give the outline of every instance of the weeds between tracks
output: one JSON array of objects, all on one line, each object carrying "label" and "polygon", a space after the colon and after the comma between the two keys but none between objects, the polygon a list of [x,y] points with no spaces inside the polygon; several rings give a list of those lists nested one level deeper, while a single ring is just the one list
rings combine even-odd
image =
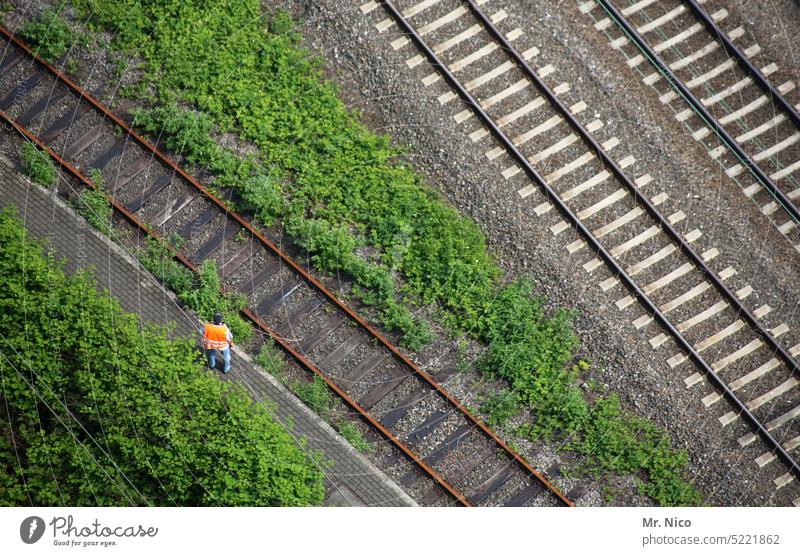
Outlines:
[{"label": "weeds between tracks", "polygon": [[[378,309],[385,328],[402,332],[401,344],[416,350],[432,337],[426,322],[413,318],[408,306],[434,305],[452,331],[466,331],[489,347],[477,365],[482,372],[503,378],[509,385],[502,403],[489,404],[490,418],[499,424],[515,408],[528,408],[532,420],[510,433],[529,438],[559,439],[586,459],[585,470],[644,474],[640,489],[662,505],[698,504],[700,494],[682,477],[687,455],[671,448],[666,433],[622,411],[613,394],[591,404],[574,382],[586,364],[569,365],[578,342],[569,326],[570,312],[560,310],[548,316],[526,280],[503,284],[502,271],[487,251],[485,239],[475,224],[448,207],[408,166],[396,161],[401,154],[386,137],[372,134],[339,101],[335,87],[321,78],[320,62],[299,47],[299,37],[285,13],[262,17],[259,3],[184,2],[176,6],[159,1],[107,3],[96,0],[73,0],[76,13],[92,27],[112,32],[112,48],[140,57],[143,77],[126,92],[144,99],[146,106],[135,115],[135,124],[159,136],[169,148],[216,175],[213,186],[233,188],[242,198],[242,208],[266,226],[279,221],[284,232],[308,251],[317,269],[325,273],[344,272],[354,278],[354,293],[361,301]],[[210,139],[219,132],[231,132],[258,148],[257,155],[239,156]]]}]

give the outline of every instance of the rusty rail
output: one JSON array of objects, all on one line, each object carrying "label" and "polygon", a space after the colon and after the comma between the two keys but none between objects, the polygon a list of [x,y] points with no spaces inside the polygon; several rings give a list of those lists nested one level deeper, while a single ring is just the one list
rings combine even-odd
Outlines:
[{"label": "rusty rail", "polygon": [[[573,502],[536,470],[520,455],[513,450],[484,423],[403,354],[378,331],[331,292],[321,283],[239,215],[231,210],[205,187],[152,144],[134,131],[124,122],[88,93],[49,63],[33,53],[29,47],[0,25],[0,34],[25,52],[72,92],[110,120],[165,165],[194,187],[207,199],[220,208],[226,215],[244,228],[263,245],[337,307],[391,353],[393,357],[423,380],[481,431],[494,442],[531,476],[535,478],[566,506],[574,506]],[[257,318],[249,309],[244,309],[243,314],[276,340],[281,348],[298,360],[302,366],[321,378],[351,407],[359,413],[461,503],[466,506],[471,505],[461,494],[430,468],[407,447],[351,399],[314,365],[275,335],[271,328]],[[93,187],[92,183],[65,161],[1,110],[2,117],[21,133],[44,149],[62,166],[77,178]],[[156,237],[121,205],[109,198],[109,203],[127,219],[151,236]],[[196,271],[195,267],[181,255],[174,253],[176,260]]]},{"label": "rusty rail", "polygon": [[[429,475],[461,504],[465,506],[470,506],[466,498],[419,458],[403,443],[372,417],[312,363],[293,348],[267,324],[262,321],[249,309],[245,307],[240,312],[263,332],[269,335],[277,344],[306,370],[318,376],[348,404],[424,471]],[[174,259],[196,274],[200,272],[198,268],[140,221],[124,207],[41,141],[27,129],[12,118],[5,112],[0,109],[0,118],[13,127],[18,133],[44,151],[62,168],[86,186],[101,193],[114,210],[147,236],[154,240],[172,255]]]}]

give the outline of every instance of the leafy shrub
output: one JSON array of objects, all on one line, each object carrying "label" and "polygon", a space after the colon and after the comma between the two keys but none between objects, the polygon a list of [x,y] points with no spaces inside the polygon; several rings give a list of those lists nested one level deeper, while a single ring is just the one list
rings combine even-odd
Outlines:
[{"label": "leafy shrub", "polygon": [[499,290],[487,310],[483,335],[490,345],[481,367],[512,382],[532,368],[562,369],[572,355],[572,351],[577,345],[577,339],[570,329],[569,322],[572,314],[567,311],[559,310],[549,318],[545,316],[539,300],[533,295],[532,285],[526,280],[518,280]]},{"label": "leafy shrub", "polygon": [[624,413],[616,396],[603,397],[590,406],[575,384],[579,376],[588,369],[588,363],[581,361],[571,367],[566,367],[577,341],[569,328],[570,313],[560,310],[547,319],[528,281],[517,281],[500,290],[487,312],[484,335],[490,347],[478,360],[479,369],[490,376],[505,378],[511,390],[489,398],[481,409],[488,412],[491,424],[502,425],[512,414],[516,406],[529,408],[531,420],[517,428],[517,433],[531,439],[561,437],[570,439],[568,447],[584,456],[587,469],[636,474],[643,470],[649,478],[641,490],[661,505],[694,505],[700,502],[699,493],[680,476],[686,464],[686,453],[672,449],[667,435],[647,422]]},{"label": "leafy shrub", "polygon": [[0,421],[0,504],[5,506],[36,505],[60,506],[131,505],[319,505],[324,495],[322,477],[317,462],[307,457],[280,425],[276,424],[262,406],[254,406],[241,390],[220,381],[201,367],[193,341],[167,339],[166,329],[150,326],[140,329],[138,317],[124,313],[108,294],[97,294],[94,283],[83,273],[66,278],[52,257],[43,255],[39,245],[28,238],[9,210],[0,214],[0,324],[4,331],[0,369],[3,380]]},{"label": "leafy shrub", "polygon": [[92,183],[99,189],[104,189],[104,182],[103,175],[101,170],[97,168],[91,168],[89,171],[89,178]]},{"label": "leafy shrub", "polygon": [[150,273],[154,276],[168,289],[172,291],[178,296],[185,295],[193,287],[193,275],[191,271],[181,264],[174,260],[167,250],[156,241],[151,238],[147,238],[146,246],[137,253],[137,258]]},{"label": "leafy shrub", "polygon": [[236,156],[218,146],[211,136],[215,126],[208,114],[189,110],[180,110],[174,103],[164,107],[156,107],[148,110],[138,109],[133,113],[133,124],[161,138],[167,148],[182,155],[191,163],[203,163],[212,171],[223,176],[223,180],[229,179],[234,174],[237,164]]},{"label": "leafy shrub", "polygon": [[216,312],[220,312],[223,316],[223,320],[229,326],[235,343],[240,343],[249,339],[252,334],[252,329],[248,322],[241,317],[239,312],[246,304],[246,297],[241,294],[229,292],[222,294],[220,282],[215,261],[206,259],[202,264],[191,288],[178,294],[179,299],[197,313],[200,318],[209,318]]},{"label": "leafy shrub", "polygon": [[78,198],[76,202],[76,207],[79,213],[94,227],[102,233],[109,234],[111,229],[110,226],[113,210],[111,205],[100,190],[90,189],[84,189],[78,194]]},{"label": "leafy shrub", "polygon": [[699,493],[680,476],[687,463],[686,451],[673,451],[668,436],[648,422],[624,413],[616,396],[612,395],[601,399],[590,409],[582,434],[572,439],[572,448],[585,455],[599,468],[622,473],[635,473],[641,470],[645,471],[649,480],[641,486],[640,491],[662,505],[693,506],[702,503]]},{"label": "leafy shrub", "polygon": [[27,142],[22,142],[21,155],[21,160],[23,172],[34,182],[40,185],[47,187],[53,185],[56,180],[56,171],[50,158],[47,154],[41,151],[31,143]]},{"label": "leafy shrub", "polygon": [[368,442],[366,440],[360,428],[354,423],[350,421],[342,420],[337,423],[336,428],[339,434],[351,445],[357,450],[362,453],[370,453],[374,450],[372,445]]},{"label": "leafy shrub", "polygon": [[261,347],[258,353],[253,358],[256,363],[269,373],[277,376],[286,366],[286,361],[284,358],[275,346],[273,339],[268,339]]},{"label": "leafy shrub", "polygon": [[389,329],[399,330],[402,335],[399,343],[412,351],[417,351],[427,343],[433,339],[433,334],[427,321],[413,319],[409,310],[391,301],[383,315],[383,321]]},{"label": "leafy shrub", "polygon": [[208,319],[216,312],[221,312],[224,322],[229,326],[235,343],[247,341],[252,335],[252,329],[249,323],[242,318],[239,312],[246,304],[246,297],[237,293],[222,293],[215,261],[211,260],[204,261],[196,275],[173,258],[170,253],[155,240],[148,238],[145,247],[137,252],[137,257],[144,267],[163,283],[169,289],[174,292],[183,303],[191,309],[202,319]]},{"label": "leafy shrub", "polygon": [[290,384],[290,388],[310,409],[316,413],[323,414],[329,411],[332,403],[332,393],[330,389],[322,379],[315,375],[311,381],[297,381]]},{"label": "leafy shrub", "polygon": [[283,216],[287,209],[287,204],[281,189],[281,183],[276,177],[265,174],[260,174],[246,179],[237,190],[242,196],[246,210],[250,211],[264,226],[271,226],[277,218]]},{"label": "leafy shrub", "polygon": [[512,392],[508,390],[504,390],[488,397],[481,405],[480,410],[489,415],[488,422],[491,425],[497,427],[503,427],[509,419],[518,413],[519,409],[519,402],[516,395]]},{"label": "leafy shrub", "polygon": [[34,52],[49,62],[53,62],[64,54],[77,38],[68,25],[55,10],[45,10],[40,15],[21,26],[18,32],[21,38],[31,46]]},{"label": "leafy shrub", "polygon": [[354,269],[354,252],[358,246],[358,242],[352,233],[344,225],[332,225],[329,221],[322,219],[312,219],[294,215],[285,223],[285,227],[302,247],[311,252],[314,265],[324,272],[330,273],[340,269],[349,272]]}]

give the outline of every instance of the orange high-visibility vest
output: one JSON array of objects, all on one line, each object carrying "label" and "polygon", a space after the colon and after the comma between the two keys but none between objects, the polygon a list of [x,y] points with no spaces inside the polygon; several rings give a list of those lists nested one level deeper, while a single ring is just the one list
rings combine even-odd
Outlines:
[{"label": "orange high-visibility vest", "polygon": [[228,328],[225,324],[215,325],[211,323],[205,323],[204,328],[204,347],[207,349],[223,349],[229,347],[229,344],[227,340]]}]

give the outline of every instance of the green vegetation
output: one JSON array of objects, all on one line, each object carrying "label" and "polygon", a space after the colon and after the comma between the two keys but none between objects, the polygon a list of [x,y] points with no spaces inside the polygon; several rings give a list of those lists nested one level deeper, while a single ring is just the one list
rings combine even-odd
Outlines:
[{"label": "green vegetation", "polygon": [[[370,453],[374,448],[367,442],[358,426],[354,422],[335,417],[332,407],[333,401],[333,392],[321,378],[315,375],[310,381],[300,380],[284,382],[293,393],[313,411],[318,414],[325,420],[333,425],[340,435],[357,450],[362,453]],[[274,355],[265,356],[272,359]]]},{"label": "green vegetation", "polygon": [[267,372],[277,378],[281,377],[281,372],[286,368],[286,362],[284,358],[277,349],[273,340],[270,337],[261,347],[259,351],[253,358],[258,365]]},{"label": "green vegetation", "polygon": [[97,168],[92,168],[89,173],[89,179],[97,189],[82,189],[72,201],[72,205],[76,208],[77,212],[83,216],[89,224],[106,236],[117,242],[122,239],[119,230],[115,229],[112,224],[113,207],[109,201],[104,188],[102,173]]},{"label": "green vegetation", "polygon": [[519,405],[518,398],[514,393],[507,390],[502,391],[492,395],[483,401],[480,407],[480,411],[488,415],[487,423],[494,427],[504,427],[507,421],[519,413]]},{"label": "green vegetation", "polygon": [[48,187],[54,184],[56,180],[56,171],[49,156],[45,153],[39,150],[36,146],[26,141],[22,143],[21,154],[21,161],[23,172],[34,182],[43,186]]},{"label": "green vegetation", "polygon": [[362,453],[371,453],[373,449],[372,445],[367,442],[362,432],[354,422],[342,420],[336,424],[336,428],[339,434],[350,444],[357,450]]},{"label": "green vegetation", "polygon": [[285,360],[278,351],[271,339],[262,346],[258,353],[254,357],[255,362],[285,385],[311,409],[317,413],[334,427],[344,439],[360,452],[369,453],[373,450],[372,446],[365,440],[363,434],[356,424],[348,420],[336,418],[332,413],[333,393],[323,380],[316,376],[310,381],[287,381],[282,373],[286,366]]},{"label": "green vegetation", "polygon": [[[415,351],[432,338],[428,324],[413,317],[408,304],[433,305],[451,330],[469,333],[489,347],[477,366],[483,372],[508,382],[508,391],[485,402],[493,423],[505,423],[515,408],[529,408],[533,417],[517,433],[532,438],[558,438],[589,460],[588,468],[635,473],[643,478],[643,490],[662,505],[697,504],[700,495],[680,477],[687,455],[670,448],[665,436],[619,410],[619,402],[612,396],[590,404],[574,384],[586,363],[570,364],[578,341],[569,328],[570,313],[561,310],[548,317],[525,280],[503,285],[500,269],[487,252],[485,239],[476,225],[453,210],[404,163],[387,137],[374,135],[358,122],[358,114],[345,110],[333,85],[322,80],[319,61],[300,48],[290,20],[281,11],[264,18],[257,0],[234,3],[193,0],[177,3],[160,0],[71,0],[82,19],[113,34],[113,47],[143,59],[143,78],[132,91],[152,104],[135,115],[135,124],[160,137],[168,147],[216,175],[215,186],[233,188],[257,221],[266,226],[279,223],[283,232],[308,251],[316,268],[327,273],[342,272],[354,277],[353,295],[379,310],[384,326],[402,333],[401,344]],[[217,131],[230,131],[258,147],[258,156],[240,157],[216,144],[211,137]],[[305,396],[323,403],[314,383],[300,388]]]},{"label": "green vegetation", "polygon": [[99,189],[104,189],[104,182],[103,175],[101,170],[97,168],[90,168],[89,173],[89,180]]},{"label": "green vegetation", "polygon": [[137,257],[144,267],[168,289],[180,296],[191,289],[193,284],[193,275],[190,270],[172,258],[168,251],[152,238],[148,238],[144,248],[137,253]]},{"label": "green vegetation", "polygon": [[588,409],[588,415],[581,424],[580,434],[573,439],[571,447],[587,457],[587,461],[596,465],[589,471],[599,474],[600,469],[610,470],[620,473],[637,473],[645,471],[648,482],[640,482],[640,491],[662,505],[699,505],[702,501],[700,495],[692,486],[681,479],[681,474],[688,461],[685,451],[675,452],[666,433],[657,429],[650,422],[622,412],[617,396],[613,395],[600,399]]},{"label": "green vegetation", "polygon": [[215,262],[211,260],[204,261],[196,275],[173,258],[167,249],[149,237],[146,244],[136,255],[146,269],[177,295],[181,302],[191,309],[201,318],[209,318],[218,310],[233,334],[234,342],[240,343],[247,341],[252,335],[252,327],[240,314],[240,310],[246,305],[246,297],[237,293],[222,293]]},{"label": "green vegetation", "polygon": [[110,235],[111,231],[110,223],[113,210],[111,206],[102,191],[94,189],[85,189],[78,194],[78,198],[75,205],[79,213],[94,227],[106,235]]},{"label": "green vegetation", "polygon": [[8,506],[29,505],[319,505],[324,493],[319,465],[305,456],[282,427],[273,422],[262,406],[256,406],[241,392],[204,371],[192,341],[168,339],[165,329],[150,326],[140,329],[137,317],[124,313],[110,296],[96,292],[94,283],[83,273],[66,278],[56,262],[26,235],[10,210],[0,214],[0,328],[0,371],[4,412],[0,412],[0,461],[0,504]]},{"label": "green vegetation", "polygon": [[34,52],[49,62],[54,62],[64,54],[78,38],[71,30],[67,22],[62,19],[57,10],[45,10],[35,18],[21,26],[18,32],[19,36],[32,48]]},{"label": "green vegetation", "polygon": [[511,388],[486,400],[482,409],[490,414],[489,421],[501,427],[513,414],[516,407],[527,407],[531,415],[531,421],[516,428],[516,434],[535,440],[539,438],[567,440],[567,448],[584,456],[584,471],[597,474],[602,470],[646,476],[647,480],[641,484],[640,490],[661,505],[698,505],[701,501],[699,493],[681,477],[687,462],[686,452],[672,449],[667,435],[648,422],[623,412],[615,394],[598,398],[593,404],[588,402],[575,384],[582,373],[588,371],[588,364],[582,361],[571,367],[567,366],[577,341],[569,329],[569,313],[559,310],[548,320],[533,294],[530,284],[523,281],[515,283],[501,291],[493,303],[486,336],[489,348],[478,361],[479,369],[488,376],[504,378]]},{"label": "green vegetation", "polygon": [[528,407],[531,414],[531,421],[516,428],[516,434],[535,440],[557,438],[567,440],[567,448],[584,456],[584,471],[597,475],[601,470],[635,474],[644,473],[648,480],[641,483],[641,491],[662,505],[698,505],[701,500],[698,492],[681,477],[687,461],[686,452],[672,449],[667,435],[646,421],[623,412],[615,394],[599,398],[591,405],[574,383],[589,367],[584,361],[568,369],[564,366],[570,355],[570,342],[561,342],[567,335],[561,328],[567,326],[566,315],[561,314],[547,321],[533,303],[519,303],[519,296],[531,295],[527,285],[508,289],[495,305],[502,316],[502,308],[511,309],[501,318],[496,319],[491,331],[491,346],[479,363],[481,371],[495,377],[503,377],[510,385],[510,389],[488,399],[481,408],[489,413],[491,422],[502,426],[512,414],[515,407]]},{"label": "green vegetation", "polygon": [[215,261],[210,259],[203,262],[191,287],[187,290],[178,293],[178,298],[202,318],[208,318],[216,312],[220,312],[223,316],[233,335],[234,342],[241,343],[248,340],[252,334],[252,329],[249,323],[241,317],[240,311],[246,304],[246,297],[242,294],[231,292],[221,293],[221,287]]},{"label": "green vegetation", "polygon": [[325,414],[330,410],[332,401],[332,393],[328,386],[322,379],[315,375],[311,381],[297,381],[289,384],[290,389],[313,411],[319,414]]}]

